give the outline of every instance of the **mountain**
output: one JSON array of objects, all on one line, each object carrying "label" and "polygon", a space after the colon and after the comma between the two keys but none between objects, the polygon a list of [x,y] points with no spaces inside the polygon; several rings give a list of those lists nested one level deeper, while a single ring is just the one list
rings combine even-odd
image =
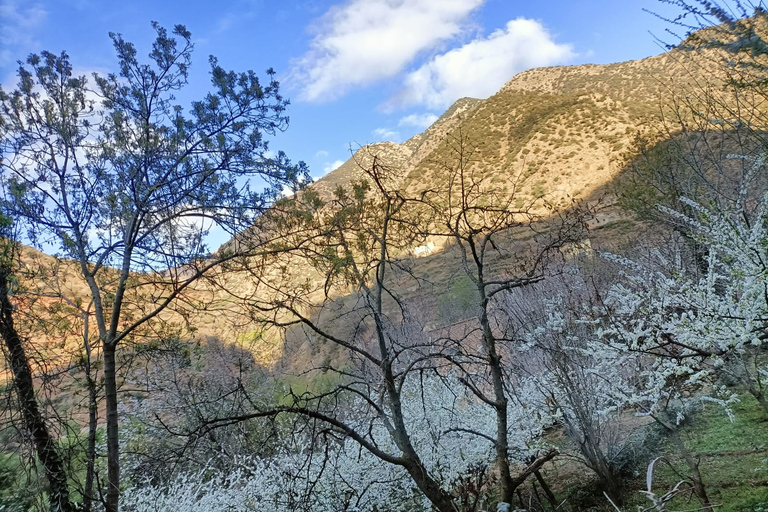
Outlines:
[{"label": "mountain", "polygon": [[[638,156],[642,143],[665,137],[659,130],[661,115],[691,92],[723,81],[715,72],[721,68],[716,53],[674,50],[658,56],[615,64],[563,66],[528,70],[513,77],[494,95],[486,99],[461,98],[427,129],[403,143],[383,142],[362,146],[347,162],[309,186],[324,200],[330,200],[338,187],[348,187],[362,177],[374,160],[390,169],[391,185],[411,197],[446,181],[445,170],[457,164],[456,141],[464,138],[471,147],[466,163],[485,189],[514,198],[514,204],[527,204],[538,199],[565,208],[576,200],[602,205],[589,223],[593,230],[585,243],[596,246],[620,242],[642,226],[616,204],[617,178]],[[219,284],[199,283],[189,304],[206,304],[195,311],[167,311],[162,317],[180,326],[191,326],[199,336],[214,335],[230,341],[259,327],[239,305],[233,305],[230,293],[249,298],[259,287],[247,272],[229,267],[218,271]],[[446,241],[434,239],[431,247],[412,262],[414,274],[427,278],[429,287],[407,287],[399,291],[405,299],[423,303],[432,328],[457,317],[441,313],[438,298],[449,291],[458,274],[458,253],[443,249]],[[322,276],[304,264],[286,261],[270,270],[272,278],[285,279],[289,274],[296,283],[309,283],[311,301],[323,300]],[[260,362],[268,364],[281,357],[282,340],[277,338],[261,339]],[[70,268],[66,295],[71,298],[87,288]]]},{"label": "mountain", "polygon": [[660,113],[660,106],[714,75],[708,74],[707,68],[717,69],[715,61],[681,50],[675,50],[658,56],[616,64],[567,66],[533,69],[516,75],[496,94],[485,100],[462,98],[452,106],[428,129],[403,143],[384,142],[363,146],[344,164],[312,185],[324,194],[360,176],[359,167],[369,165],[373,155],[400,173],[403,189],[415,195],[439,178],[440,164],[451,161],[450,141],[461,133],[477,148],[471,158],[475,171],[502,190],[512,190],[513,183],[518,183],[517,193],[528,197],[543,196],[555,203],[569,198],[588,198],[603,189],[637,154],[637,138],[642,135],[648,135]]},{"label": "mountain", "polygon": [[[374,159],[389,169],[393,187],[414,198],[432,186],[446,182],[445,170],[457,164],[456,141],[462,138],[472,147],[466,163],[485,189],[514,198],[514,204],[526,204],[539,200],[566,208],[576,200],[602,205],[589,224],[594,229],[586,243],[597,247],[626,239],[629,233],[642,228],[615,203],[617,178],[637,158],[642,141],[659,139],[659,118],[667,107],[704,83],[716,83],[717,59],[708,53],[674,50],[658,56],[616,64],[563,66],[528,70],[514,77],[488,99],[461,98],[427,129],[403,143],[383,142],[362,146],[347,162],[309,186],[324,200],[330,200],[338,187],[347,187],[361,178]],[[259,293],[257,284],[247,272],[228,267],[218,271],[218,285],[210,285],[213,280],[198,284],[194,299],[206,306],[194,311],[167,312],[162,317],[180,326],[189,325],[201,336],[213,335],[230,340],[259,329],[239,305],[232,305],[231,293],[243,298]],[[413,273],[428,278],[429,287],[407,287],[399,291],[405,299],[418,301],[425,306],[432,328],[457,317],[441,313],[438,298],[449,291],[459,269],[458,253],[443,249],[446,240],[433,239],[431,248],[413,261]],[[270,270],[271,278],[309,283],[311,301],[323,300],[322,276],[304,264],[286,261]],[[258,359],[267,364],[281,357],[281,339],[260,340],[265,347]],[[70,277],[75,288],[85,291],[85,286],[77,277]]]},{"label": "mountain", "polygon": [[[683,428],[680,414],[659,421],[654,402],[697,401],[696,393],[708,393],[734,347],[724,342],[710,318],[750,325],[738,305],[763,307],[765,229],[757,195],[768,189],[761,113],[763,96],[730,87],[719,52],[689,48],[631,62],[533,69],[517,75],[489,99],[460,98],[432,126],[403,143],[384,142],[363,146],[343,165],[294,196],[282,199],[219,251],[222,261],[198,280],[185,280],[212,261],[204,257],[177,268],[120,277],[129,283],[120,323],[141,326],[121,341],[117,362],[129,462],[145,448],[155,466],[133,465],[142,477],[162,469],[163,460],[208,461],[241,464],[232,454],[257,453],[272,462],[284,447],[272,448],[270,439],[292,438],[301,454],[315,455],[302,444],[306,425],[282,418],[287,411],[329,424],[319,430],[327,454],[355,439],[354,458],[358,463],[367,452],[407,469],[419,489],[440,487],[422,482],[431,470],[408,454],[451,438],[446,453],[462,455],[458,462],[436,462],[437,471],[468,465],[463,451],[479,438],[478,461],[465,476],[443,476],[445,489],[497,500],[495,481],[515,451],[514,468],[526,477],[546,464],[545,475],[534,475],[555,508],[572,499],[571,487],[586,491],[588,503],[571,502],[571,510],[587,510],[604,497],[588,484],[579,456],[608,489],[621,490],[606,460],[627,474],[651,473],[658,451],[636,451],[633,431],[650,432],[634,413],[648,412],[668,434]],[[76,430],[89,423],[89,442],[96,446],[99,380],[104,368],[91,318],[88,290],[75,263],[24,248],[14,290],[22,328],[29,336],[41,387],[56,379],[49,405]],[[659,202],[680,209],[679,197],[719,199],[740,203],[750,239],[716,235],[726,253],[672,212],[662,224],[653,215]],[[595,256],[596,249],[632,255],[629,271]],[[743,246],[758,255],[758,271],[740,266]],[[641,251],[675,262],[644,270]],[[106,289],[118,279],[116,270],[105,267],[98,277]],[[711,314],[708,303],[721,295],[734,303]],[[544,481],[557,474],[554,492],[568,494],[560,505]],[[375,479],[396,483],[396,495],[403,495],[403,475]],[[587,441],[603,420],[616,428]],[[707,304],[690,306],[704,281]],[[631,453],[631,467],[603,450]],[[464,430],[460,414],[468,414],[481,427]],[[558,450],[539,451],[535,446],[553,446],[574,456],[555,459]],[[764,456],[763,449],[743,453],[741,443],[730,454]],[[738,341],[755,345],[752,326],[737,325],[751,330]],[[644,296],[661,280],[660,296]],[[280,468],[278,495],[289,473]],[[247,257],[230,249],[254,247]],[[712,338],[717,348],[695,348]],[[374,180],[371,188],[357,186],[360,179]],[[603,392],[602,403],[583,405]],[[426,393],[433,384],[445,397]],[[575,472],[569,483],[560,470]],[[370,478],[370,468],[353,473]],[[760,465],[744,464],[751,475]],[[496,445],[494,460],[486,441]],[[602,391],[607,382],[620,390]],[[634,389],[653,394],[637,398]]]},{"label": "mountain", "polygon": [[[362,178],[374,159],[389,170],[390,185],[408,197],[419,197],[423,192],[446,183],[448,172],[462,161],[483,189],[510,198],[512,205],[536,204],[540,214],[546,214],[545,204],[563,210],[580,201],[593,209],[589,230],[579,248],[615,248],[647,231],[650,226],[637,220],[634,213],[625,211],[617,200],[626,185],[620,177],[636,163],[643,150],[669,137],[669,125],[680,112],[680,106],[706,100],[700,91],[716,90],[726,79],[722,76],[721,55],[715,52],[676,49],[663,54],[636,61],[602,65],[593,64],[532,69],[514,76],[494,95],[486,99],[462,98],[455,103],[430,127],[403,143],[383,142],[361,146],[348,161],[310,186],[323,200],[330,200],[338,187],[347,187]],[[446,312],[444,302],[460,277],[460,254],[446,245],[447,240],[430,237],[430,246],[418,249],[408,271],[424,280],[420,286],[394,284],[403,301],[421,304],[429,330],[464,318],[470,312]],[[301,264],[290,266],[297,283],[306,280],[315,291],[312,298],[323,301],[322,277]],[[287,364],[301,366],[313,360],[310,347],[292,347]],[[247,278],[228,278],[237,287],[246,287]],[[501,256],[493,272],[506,272]],[[465,141],[464,155],[457,154],[458,140]]]}]

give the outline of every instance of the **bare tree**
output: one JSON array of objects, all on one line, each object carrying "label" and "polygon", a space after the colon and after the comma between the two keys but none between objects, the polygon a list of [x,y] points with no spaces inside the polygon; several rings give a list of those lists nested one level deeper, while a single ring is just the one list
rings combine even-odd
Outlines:
[{"label": "bare tree", "polygon": [[[521,180],[513,181],[512,192],[499,192],[485,182],[474,161],[475,146],[468,137],[460,133],[448,137],[452,160],[435,163],[445,177],[445,187],[428,191],[423,199],[434,212],[433,234],[450,240],[460,253],[461,268],[475,287],[473,309],[468,316],[476,318],[479,343],[456,343],[455,352],[449,359],[463,374],[463,382],[471,392],[496,412],[496,434],[494,440],[497,467],[500,474],[501,501],[511,505],[515,491],[541,465],[555,456],[554,450],[542,455],[520,474],[513,476],[509,443],[510,429],[508,408],[510,401],[515,399],[515,379],[511,374],[511,364],[503,361],[503,344],[512,341],[505,339],[494,311],[498,300],[512,290],[537,283],[545,278],[548,258],[555,249],[581,239],[584,234],[583,212],[574,206],[571,211],[559,212],[538,197],[522,200]],[[522,244],[518,238],[531,236],[535,239],[534,246]],[[474,371],[479,366],[483,371]]]},{"label": "bare tree", "polygon": [[[334,373],[339,383],[329,392],[298,397],[295,405],[281,409],[325,422],[342,435],[353,439],[383,461],[403,468],[437,509],[445,512],[458,510],[453,497],[438,481],[422,460],[418,447],[414,445],[403,402],[403,392],[407,381],[431,365],[431,346],[408,333],[412,319],[396,288],[396,283],[408,275],[408,250],[419,237],[416,228],[423,220],[419,203],[390,188],[392,172],[374,158],[364,180],[354,185],[350,192],[339,188],[330,204],[322,205],[311,191],[292,204],[295,208],[290,218],[280,220],[276,227],[293,233],[296,219],[310,222],[317,229],[310,243],[296,245],[301,260],[319,272],[318,290],[323,293],[323,304],[317,308],[307,298],[306,282],[294,289],[261,281],[261,295],[252,297],[251,305],[262,314],[271,314],[270,322],[284,327],[299,326],[319,342],[335,344],[345,352],[344,363],[329,362],[318,369]],[[384,425],[395,452],[381,446],[374,424]],[[349,304],[334,300],[333,295],[344,289],[352,291]],[[346,418],[342,405],[354,400],[359,413]]]},{"label": "bare tree", "polygon": [[[324,204],[311,190],[277,205],[271,228],[286,234],[281,240],[282,248],[291,247],[292,260],[270,261],[248,259],[242,263],[255,269],[252,277],[258,284],[250,295],[242,297],[261,320],[305,334],[314,346],[334,345],[341,354],[313,365],[312,373],[329,375],[332,383],[330,390],[312,390],[292,396],[292,404],[234,417],[211,418],[204,427],[212,429],[235,421],[273,414],[290,413],[323,423],[341,439],[351,439],[383,462],[402,468],[437,510],[458,511],[460,507],[471,507],[478,501],[465,501],[440,473],[438,445],[448,437],[465,440],[467,428],[450,428],[459,412],[461,389],[452,389],[448,377],[454,366],[447,363],[449,346],[424,334],[424,319],[418,317],[419,307],[403,298],[401,291],[421,282],[411,273],[412,249],[425,241],[424,226],[433,225],[434,209],[423,196],[409,199],[396,189],[393,172],[373,157],[371,167],[363,169],[365,178],[349,191],[339,188],[330,202]],[[424,383],[436,381],[436,387],[454,398],[429,400]],[[534,462],[520,478],[521,482],[553,455]],[[261,269],[272,266],[283,279],[267,279]],[[478,398],[469,394],[464,400],[474,403]],[[494,438],[485,433],[482,443]],[[304,279],[296,280],[297,270]]]}]

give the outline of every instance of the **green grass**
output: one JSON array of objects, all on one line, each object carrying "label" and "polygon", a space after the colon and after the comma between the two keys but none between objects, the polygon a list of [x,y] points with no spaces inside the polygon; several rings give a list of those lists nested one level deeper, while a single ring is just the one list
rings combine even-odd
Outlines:
[{"label": "green grass", "polygon": [[[681,429],[681,435],[689,451],[700,460],[700,471],[711,501],[719,512],[768,511],[768,417],[753,397],[745,394],[734,408],[734,422],[730,420],[720,407],[708,403],[704,409],[693,415],[687,425]],[[675,470],[660,464],[654,474],[654,491],[660,495],[691,473],[671,443],[667,443],[665,456]],[[698,500],[680,497],[673,501],[668,510],[692,510],[699,507]],[[639,495],[627,500],[632,504],[648,506]]]},{"label": "green grass", "polygon": [[[740,402],[733,407],[734,419],[732,423],[720,406],[706,403],[703,409],[691,415],[679,432],[687,448],[701,462],[699,467],[711,502],[715,505],[717,512],[768,512],[768,416],[751,395],[743,394]],[[625,482],[626,491],[623,512],[642,510],[651,507],[651,502],[640,493],[646,488],[645,476],[647,465],[654,456],[661,455],[666,459],[655,464],[652,490],[659,497],[690,475],[690,470],[670,440],[664,439],[656,449],[650,448],[644,456],[650,460],[636,460],[637,477]],[[560,510],[577,511],[616,512],[602,496],[594,480],[584,468],[582,478],[556,490],[560,499],[569,498]],[[667,511],[674,512],[701,510],[701,504],[690,492],[679,496],[668,505]],[[551,474],[557,482],[556,469],[550,468]],[[569,473],[573,474],[577,468],[571,467]]]},{"label": "green grass", "polygon": [[696,416],[695,420],[687,430],[692,434],[693,438],[689,448],[695,452],[702,453],[741,450],[768,450],[768,415],[751,395],[743,394],[740,402],[733,407],[734,421],[730,421],[719,406],[710,403]]}]

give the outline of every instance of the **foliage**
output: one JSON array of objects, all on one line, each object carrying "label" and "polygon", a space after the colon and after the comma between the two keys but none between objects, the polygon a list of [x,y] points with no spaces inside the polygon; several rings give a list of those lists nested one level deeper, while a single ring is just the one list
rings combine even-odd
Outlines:
[{"label": "foliage", "polygon": [[[233,234],[243,231],[272,203],[285,183],[297,187],[307,179],[304,164],[292,165],[281,151],[271,157],[266,137],[287,128],[286,102],[271,69],[264,85],[252,71],[241,73],[225,71],[212,56],[210,60],[212,92],[192,104],[188,114],[175,101],[174,94],[186,85],[193,47],[190,33],[180,24],[171,32],[153,22],[156,35],[147,64],[138,60],[136,47],[117,34],[110,34],[118,59],[119,73],[104,76],[93,74],[93,87],[85,76],[75,77],[67,54],[35,53],[19,66],[17,89],[9,93],[0,88],[3,213],[23,227],[28,241],[74,260],[92,300],[77,307],[83,318],[93,317],[104,363],[108,464],[107,509],[116,512],[119,490],[118,387],[115,351],[121,341],[136,338],[185,290],[213,268],[234,255],[231,250],[211,255],[205,239],[213,225]],[[64,299],[57,284],[63,276],[55,275],[51,293]],[[250,178],[258,179],[254,187],[267,187],[262,193],[251,190]],[[88,347],[90,332],[83,333]]]},{"label": "foliage", "polygon": [[30,489],[39,490],[39,483],[33,482],[18,455],[9,453],[2,452],[0,455],[0,511],[5,512],[25,512],[31,509],[35,503],[35,498],[30,493]]},{"label": "foliage", "polygon": [[[28,238],[40,245],[55,243],[60,253],[76,259],[94,302],[68,304],[85,319],[95,317],[105,359],[121,343],[144,339],[132,354],[123,353],[130,394],[116,402],[116,371],[106,366],[108,389],[110,484],[115,484],[118,422],[122,439],[123,507],[130,510],[438,510],[449,511],[509,510],[530,475],[550,494],[539,470],[555,456],[545,434],[563,431],[570,441],[560,448],[597,476],[601,487],[617,505],[632,487],[632,469],[651,464],[646,492],[658,510],[680,480],[690,481],[704,508],[712,505],[704,488],[757,466],[752,452],[729,468],[706,457],[725,444],[742,451],[747,436],[734,435],[739,425],[752,431],[767,412],[765,348],[768,197],[761,188],[765,165],[759,130],[726,126],[709,140],[710,118],[694,112],[695,135],[656,145],[638,166],[644,180],[626,199],[649,206],[697,248],[693,257],[685,242],[653,250],[650,259],[603,253],[596,278],[581,277],[578,262],[559,264],[568,244],[583,243],[585,218],[574,204],[565,214],[545,202],[553,178],[524,182],[546,168],[548,158],[570,160],[579,154],[546,148],[612,112],[627,91],[656,91],[660,86],[606,67],[596,88],[622,85],[615,97],[602,97],[563,70],[558,79],[568,94],[522,93],[511,87],[470,111],[471,116],[437,146],[430,164],[416,170],[436,179],[422,194],[401,186],[403,178],[373,157],[360,180],[325,195],[311,189],[273,202],[283,182],[300,182],[303,168],[269,154],[264,136],[286,127],[285,103],[272,77],[263,87],[252,73],[227,73],[212,59],[213,92],[185,115],[171,97],[186,81],[191,49],[189,32],[178,26],[171,37],[158,26],[150,65],[140,64],[134,46],[113,34],[121,73],[94,79],[104,103],[99,107],[91,98],[85,78],[73,78],[67,56],[34,55],[21,70],[19,91],[0,95],[7,122],[4,138],[6,209],[28,222]],[[185,341],[176,325],[144,328],[179,297],[181,318],[206,304],[192,293],[194,283],[222,262],[246,283],[206,282],[242,304],[258,327],[237,340],[277,351],[282,343],[273,328],[304,339],[317,356],[301,375],[282,375],[283,368],[216,339]],[[428,306],[403,298],[402,289],[422,286],[409,250],[428,238],[451,239],[455,267],[445,271],[455,278],[435,300],[441,327],[427,330]],[[636,450],[631,425],[641,431],[652,420],[666,437],[667,470],[653,451]],[[620,126],[597,133],[588,148],[622,152],[631,133]],[[211,255],[203,240],[213,223],[240,234],[219,252]],[[718,150],[686,176],[690,147],[718,139]],[[498,189],[499,173],[524,156],[530,160],[508,189]],[[488,140],[504,140],[505,149],[480,162],[477,157]],[[271,188],[257,194],[242,179],[257,176]],[[477,146],[461,133],[473,125],[482,130]],[[628,106],[629,116],[646,117],[647,104]],[[744,389],[762,406],[745,411]],[[502,114],[515,121],[500,130],[493,118]],[[43,133],[28,130],[32,119],[45,120]],[[761,85],[741,80],[733,90]],[[721,115],[725,101],[705,113]],[[84,352],[93,344],[85,327]],[[732,146],[744,134],[749,143]]]}]

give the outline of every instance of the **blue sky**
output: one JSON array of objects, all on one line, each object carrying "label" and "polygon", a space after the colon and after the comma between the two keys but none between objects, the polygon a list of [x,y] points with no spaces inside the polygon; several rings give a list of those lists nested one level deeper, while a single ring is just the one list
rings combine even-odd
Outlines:
[{"label": "blue sky", "polygon": [[270,142],[273,149],[283,149],[293,160],[304,160],[317,178],[350,156],[350,148],[383,140],[401,142],[419,132],[461,96],[488,97],[516,73],[532,67],[562,64],[606,63],[646,57],[663,51],[654,35],[671,42],[673,38],[665,34],[666,24],[642,9],[663,13],[672,12],[656,0],[302,0],[134,1],[66,0],[0,0],[0,81],[7,89],[14,84],[16,61],[43,49],[54,52],[67,51],[78,73],[115,71],[116,61],[107,32],[119,32],[146,56],[154,34],[149,22],[154,20],[169,28],[180,22],[192,32],[196,47],[189,86],[179,98],[183,103],[203,96],[208,86],[208,55],[215,55],[223,67],[239,71],[252,69],[261,75],[270,66],[277,71],[285,95],[291,99],[291,128]]}]

